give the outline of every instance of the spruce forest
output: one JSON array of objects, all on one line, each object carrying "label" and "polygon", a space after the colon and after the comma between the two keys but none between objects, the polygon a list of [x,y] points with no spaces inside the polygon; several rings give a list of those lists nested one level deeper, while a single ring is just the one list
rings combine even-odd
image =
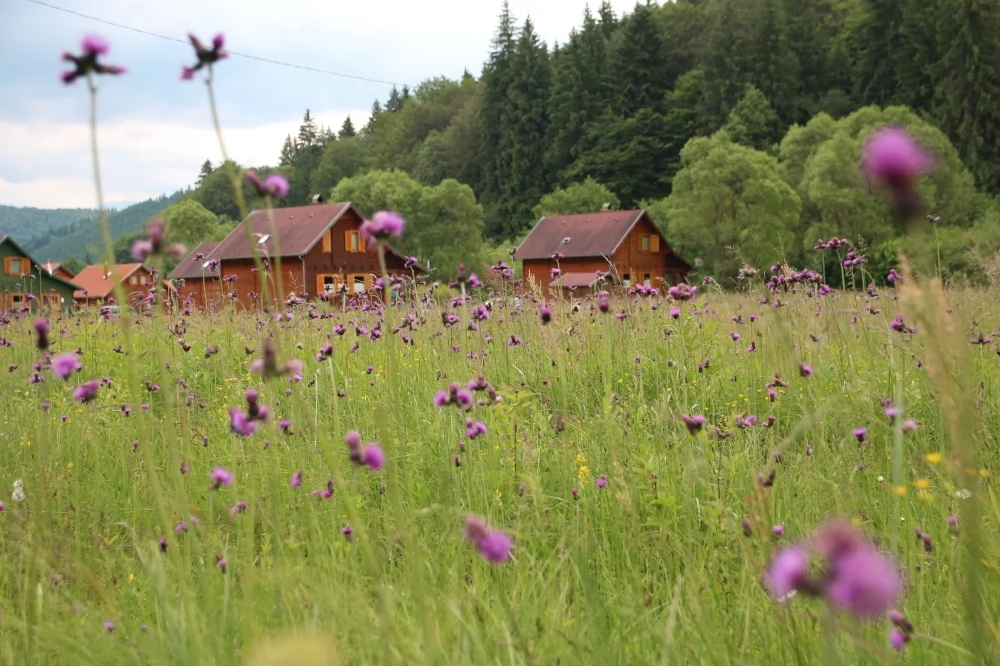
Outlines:
[{"label": "spruce forest", "polygon": [[[887,275],[901,246],[921,265],[950,281],[983,282],[1000,242],[1000,50],[1000,5],[992,0],[681,0],[637,5],[628,15],[616,16],[608,4],[584,10],[579,27],[551,48],[538,38],[531,21],[502,8],[489,57],[479,78],[468,72],[459,81],[437,78],[392,92],[385,102],[375,101],[367,124],[357,128],[349,118],[337,132],[317,126],[308,111],[297,135],[287,137],[277,167],[291,182],[291,193],[282,205],[305,205],[317,192],[331,200],[352,200],[367,214],[383,208],[399,210],[412,224],[404,249],[435,266],[435,276],[450,277],[459,263],[474,265],[519,242],[541,215],[594,211],[607,202],[616,207],[646,207],[681,254],[702,261],[705,272],[727,283],[745,262],[761,269],[781,259],[793,265],[809,264],[817,238],[848,237],[867,251],[876,280]],[[924,236],[908,240],[857,169],[861,143],[874,128],[886,124],[903,124],[936,155],[938,169],[922,182],[922,192],[936,219]],[[229,226],[239,213],[225,171],[207,163],[191,196]]]}]

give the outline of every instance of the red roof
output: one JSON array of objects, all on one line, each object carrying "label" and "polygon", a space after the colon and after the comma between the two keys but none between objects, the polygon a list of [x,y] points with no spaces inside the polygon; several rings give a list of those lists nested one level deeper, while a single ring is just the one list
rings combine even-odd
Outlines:
[{"label": "red roof", "polygon": [[144,266],[140,263],[115,265],[109,273],[103,266],[97,265],[87,266],[76,275],[73,282],[80,289],[74,292],[74,298],[104,299],[110,296],[116,284],[125,280],[138,270]]},{"label": "red roof", "polygon": [[516,260],[547,259],[557,252],[568,258],[604,256],[610,258],[625,239],[633,227],[645,214],[644,210],[606,211],[585,214],[543,217],[536,225],[517,249],[515,256]]},{"label": "red roof", "polygon": [[67,268],[60,263],[56,262],[47,262],[41,266],[51,275],[54,275],[56,271],[62,269],[66,273],[72,277],[75,275],[72,271]]},{"label": "red roof", "polygon": [[[189,254],[168,276],[168,280],[177,279],[199,279],[203,277],[219,277],[218,272],[209,272],[206,265],[210,256],[218,246],[220,242],[204,242],[195,247]],[[203,257],[197,258],[199,254]]]},{"label": "red roof", "polygon": [[[350,206],[348,202],[273,209],[273,228],[267,210],[255,210],[217,246],[209,258],[223,260],[254,258],[256,249],[266,256],[275,256],[275,232],[278,237],[278,249],[283,257],[296,257],[304,255],[319,241],[324,232],[330,228]],[[253,239],[253,248],[247,237],[247,226]]]}]

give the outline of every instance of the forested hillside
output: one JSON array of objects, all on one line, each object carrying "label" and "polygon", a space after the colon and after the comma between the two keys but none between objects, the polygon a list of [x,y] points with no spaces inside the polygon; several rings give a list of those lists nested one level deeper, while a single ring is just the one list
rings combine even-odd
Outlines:
[{"label": "forested hillside", "polygon": [[61,230],[70,228],[82,219],[95,215],[95,210],[81,209],[42,209],[27,207],[17,207],[0,205],[0,234],[15,236],[19,241],[26,242],[38,237],[43,237],[50,233],[57,233]]},{"label": "forested hillside", "polygon": [[[75,258],[87,264],[99,261],[105,252],[95,211],[81,211],[82,215],[72,223],[52,228],[42,235],[30,236],[24,226],[13,229],[13,234],[27,251],[38,261],[64,261]],[[108,220],[114,238],[142,230],[151,218],[184,196],[185,191],[179,191],[169,196],[161,196],[137,203],[120,210],[108,212]]]}]

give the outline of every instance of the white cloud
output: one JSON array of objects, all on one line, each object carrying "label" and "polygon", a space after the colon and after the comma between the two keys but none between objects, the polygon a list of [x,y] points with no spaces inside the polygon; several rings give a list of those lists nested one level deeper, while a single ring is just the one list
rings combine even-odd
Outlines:
[{"label": "white cloud", "polygon": [[[222,159],[216,134],[210,125],[199,126],[135,120],[115,123],[99,127],[99,144],[103,183],[106,201],[134,201],[174,191],[193,183],[202,164],[207,158],[218,164]],[[96,198],[92,176],[89,127],[84,124],[0,123],[0,136],[7,137],[0,160],[0,204],[42,207],[94,207]],[[227,150],[231,158],[247,166],[276,164],[285,135],[296,133],[301,119],[291,118],[282,121],[254,127],[222,129]],[[349,112],[320,111],[314,114],[319,125],[338,129]],[[368,111],[349,111],[356,125],[366,122]]]}]

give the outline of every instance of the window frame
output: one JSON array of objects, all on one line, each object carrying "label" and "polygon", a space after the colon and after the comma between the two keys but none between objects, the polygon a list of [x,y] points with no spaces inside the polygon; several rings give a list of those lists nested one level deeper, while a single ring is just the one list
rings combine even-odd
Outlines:
[{"label": "window frame", "polygon": [[640,236],[640,252],[650,252],[652,243],[650,235],[645,234]]},{"label": "window frame", "polygon": [[[31,260],[26,257],[18,255],[4,257],[4,274],[6,275],[19,277],[30,273],[31,264]],[[16,271],[13,270],[13,265],[14,261],[27,263],[27,270],[25,270],[23,265],[20,270]]]}]

